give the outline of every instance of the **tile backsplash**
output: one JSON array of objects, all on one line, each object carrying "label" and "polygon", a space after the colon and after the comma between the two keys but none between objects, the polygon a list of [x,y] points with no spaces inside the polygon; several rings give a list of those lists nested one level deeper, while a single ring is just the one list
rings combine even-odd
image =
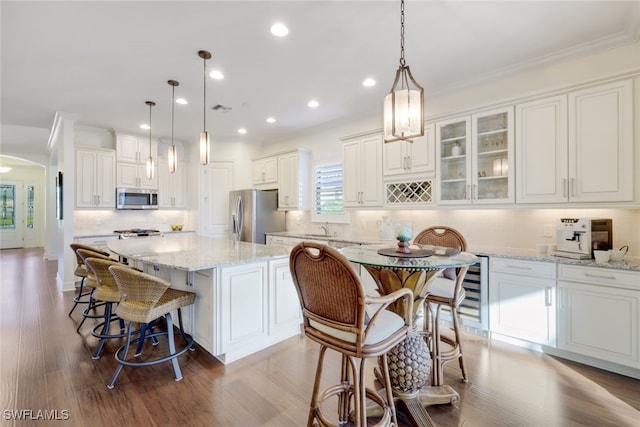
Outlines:
[{"label": "tile backsplash", "polygon": [[120,211],[112,210],[76,210],[74,213],[74,236],[80,236],[110,234],[115,230],[138,228],[147,229],[156,229],[162,232],[170,231],[172,224],[182,224],[185,230],[191,229],[188,220],[188,211],[182,210],[150,210],[146,211],[132,210],[124,210]]}]

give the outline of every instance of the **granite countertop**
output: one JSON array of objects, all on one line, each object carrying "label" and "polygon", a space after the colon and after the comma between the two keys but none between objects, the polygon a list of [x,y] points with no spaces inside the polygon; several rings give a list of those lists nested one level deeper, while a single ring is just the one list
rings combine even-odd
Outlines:
[{"label": "granite countertop", "polygon": [[219,238],[199,236],[182,233],[175,233],[175,235],[156,236],[137,239],[129,239],[109,241],[107,245],[109,250],[123,257],[147,263],[190,271],[202,270],[225,266],[244,264],[255,262],[288,257],[289,251],[281,247],[250,243]]},{"label": "granite countertop", "polygon": [[[113,237],[118,237],[118,233],[112,232],[110,233],[88,234],[75,235],[74,238],[90,238]],[[195,233],[195,230],[181,230],[177,231],[169,230],[159,230],[163,235],[167,234],[171,235],[172,234],[184,234]]]},{"label": "granite countertop", "polygon": [[[466,251],[480,256],[495,257],[535,261],[550,262],[561,264],[565,264],[594,267],[605,268],[633,271],[640,271],[640,259],[633,257],[625,257],[622,261],[602,263],[597,263],[594,259],[584,260],[578,260],[554,256],[540,254],[536,251],[519,248],[497,248],[485,249],[471,248]],[[359,244],[387,244],[394,245],[396,241],[382,241],[378,239],[357,238],[353,238],[337,236],[324,236],[317,234],[308,234],[297,232],[274,232],[265,234],[269,235],[298,238],[307,238],[315,240],[321,240]]]}]

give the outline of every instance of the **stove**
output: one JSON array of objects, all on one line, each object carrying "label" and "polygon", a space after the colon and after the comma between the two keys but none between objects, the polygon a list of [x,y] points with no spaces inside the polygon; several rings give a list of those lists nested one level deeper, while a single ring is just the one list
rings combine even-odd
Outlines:
[{"label": "stove", "polygon": [[161,232],[159,230],[149,229],[143,229],[135,228],[137,229],[121,230],[116,230],[113,232],[119,235],[119,239],[126,239],[146,237],[153,236],[161,236]]}]

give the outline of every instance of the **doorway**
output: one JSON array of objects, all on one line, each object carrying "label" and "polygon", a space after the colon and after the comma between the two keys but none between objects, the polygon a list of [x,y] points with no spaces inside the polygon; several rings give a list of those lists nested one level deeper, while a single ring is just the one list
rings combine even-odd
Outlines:
[{"label": "doorway", "polygon": [[2,181],[0,184],[0,249],[31,247],[38,245],[38,240],[36,214],[36,187],[34,184],[15,181]]}]

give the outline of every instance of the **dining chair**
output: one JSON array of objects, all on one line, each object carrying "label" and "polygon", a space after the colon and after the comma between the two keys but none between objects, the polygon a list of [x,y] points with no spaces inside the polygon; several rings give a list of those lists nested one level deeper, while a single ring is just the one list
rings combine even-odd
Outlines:
[{"label": "dining chair", "polygon": [[75,309],[79,304],[84,305],[88,305],[90,302],[90,291],[86,292],[83,290],[88,272],[81,257],[77,252],[78,249],[82,249],[94,252],[100,256],[110,256],[107,252],[102,251],[97,248],[87,245],[76,243],[71,243],[70,247],[76,257],[77,265],[73,275],[81,278],[78,293],[73,299],[74,304],[68,314],[69,318]]}]

